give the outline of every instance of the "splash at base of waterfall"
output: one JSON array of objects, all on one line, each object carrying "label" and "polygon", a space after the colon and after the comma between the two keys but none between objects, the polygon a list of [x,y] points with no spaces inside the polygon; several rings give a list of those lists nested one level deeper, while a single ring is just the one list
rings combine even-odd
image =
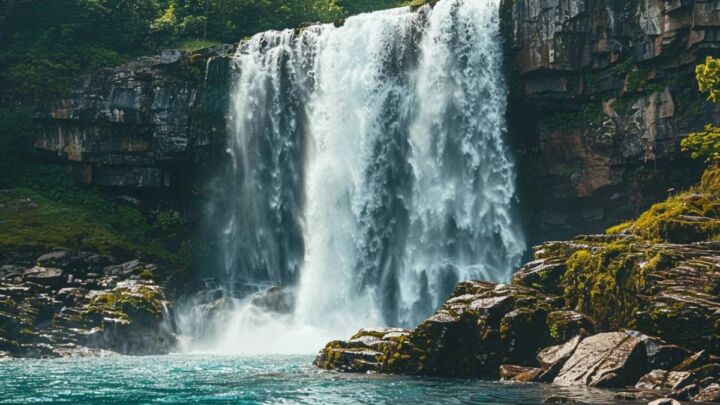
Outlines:
[{"label": "splash at base of waterfall", "polygon": [[[362,326],[413,326],[437,310],[460,280],[508,281],[526,246],[515,212],[515,170],[505,142],[506,90],[503,75],[498,0],[441,0],[433,7],[403,8],[349,17],[342,26],[318,25],[296,30],[264,32],[240,44],[235,54],[227,170],[214,181],[217,188],[209,213],[219,235],[222,297],[205,297],[183,312],[182,331],[196,338],[192,349],[226,352],[313,352],[330,338],[346,337]],[[265,311],[248,303],[247,286],[294,287],[293,311]]]},{"label": "splash at base of waterfall", "polygon": [[[357,332],[359,322],[353,315],[346,318],[336,316],[332,325],[327,327],[313,325],[299,318],[293,313],[278,313],[253,303],[251,298],[221,300],[208,305],[188,304],[179,313],[178,325],[181,331],[192,331],[196,336],[183,336],[180,340],[179,352],[188,353],[221,354],[308,354],[315,353],[329,341],[346,338]],[[379,325],[381,323],[362,323],[363,326]]]}]

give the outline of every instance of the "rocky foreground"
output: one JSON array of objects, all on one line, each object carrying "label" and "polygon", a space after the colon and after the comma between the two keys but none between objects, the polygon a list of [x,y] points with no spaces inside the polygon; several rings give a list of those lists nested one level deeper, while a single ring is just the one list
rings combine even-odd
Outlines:
[{"label": "rocky foreground", "polygon": [[85,252],[59,250],[38,256],[28,254],[4,254],[0,267],[0,357],[42,358],[95,355],[107,355],[115,353],[138,355],[153,354],[166,354],[175,344],[170,306],[161,287],[154,282],[157,266],[136,260],[118,263],[112,257]]},{"label": "rocky foreground", "polygon": [[438,312],[413,329],[363,329],[347,341],[329,342],[314,361],[318,367],[346,372],[372,372],[498,379],[522,382],[540,382],[566,386],[630,389],[617,395],[622,400],[647,400],[663,398],[700,402],[720,402],[720,242],[714,241],[720,230],[720,191],[717,168],[707,172],[700,186],[655,206],[638,219],[610,230],[604,235],[582,236],[571,241],[547,243],[535,249],[535,259],[520,270],[509,285],[476,281],[462,282]]}]

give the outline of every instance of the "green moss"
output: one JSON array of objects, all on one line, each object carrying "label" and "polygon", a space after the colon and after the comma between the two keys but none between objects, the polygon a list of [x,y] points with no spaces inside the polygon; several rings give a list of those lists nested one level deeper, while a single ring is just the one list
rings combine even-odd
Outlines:
[{"label": "green moss", "polygon": [[649,241],[677,243],[689,243],[707,240],[711,240],[720,234],[720,170],[712,166],[705,173],[699,187],[687,191],[670,197],[666,200],[654,205],[637,219],[608,229],[609,234],[629,233]]},{"label": "green moss", "polygon": [[626,241],[616,241],[602,246],[595,252],[581,250],[575,253],[567,259],[566,264],[568,269],[561,281],[566,307],[573,308],[582,313],[587,314],[598,321],[602,328],[614,329],[631,326],[633,315],[638,306],[637,294],[642,283],[637,280],[642,276],[640,263],[644,261],[644,256],[636,251],[631,243]]},{"label": "green moss", "polygon": [[110,315],[127,321],[131,321],[136,317],[146,316],[154,318],[162,317],[162,295],[158,289],[145,286],[141,286],[136,288],[117,288],[111,291],[102,293],[91,300],[87,308],[89,314]]}]

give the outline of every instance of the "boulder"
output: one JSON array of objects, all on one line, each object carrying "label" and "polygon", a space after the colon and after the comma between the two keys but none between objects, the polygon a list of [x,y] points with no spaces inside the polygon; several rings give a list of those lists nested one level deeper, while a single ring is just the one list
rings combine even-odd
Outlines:
[{"label": "boulder", "polygon": [[11,279],[17,277],[22,277],[25,271],[25,267],[16,265],[4,265],[0,267],[0,280],[7,279]]},{"label": "boulder", "polygon": [[648,405],[682,405],[677,400],[670,398],[660,398],[649,403]]},{"label": "boulder", "polygon": [[576,337],[561,345],[554,346],[544,349],[538,354],[537,359],[544,371],[535,379],[539,382],[550,383],[555,379],[567,360],[571,357],[582,339],[581,335]]},{"label": "boulder", "polygon": [[252,299],[251,303],[255,306],[265,310],[282,314],[292,313],[295,308],[295,292],[289,289],[275,286],[261,293],[256,294]]},{"label": "boulder", "polygon": [[[527,367],[535,364],[534,358],[540,349],[553,343],[547,332],[546,315],[553,310],[558,301],[526,287],[475,281],[467,281],[459,284],[450,298],[435,314],[410,331],[362,330],[349,341],[330,342],[320,353],[315,362],[319,367],[347,371],[364,371],[368,369],[389,373],[418,374],[459,377],[498,378],[501,364],[511,364]],[[369,361],[366,350],[376,352]],[[362,351],[358,359],[355,351]]]},{"label": "boulder", "polygon": [[64,269],[70,266],[72,253],[67,250],[60,250],[52,252],[39,256],[36,261],[38,266],[55,267]]},{"label": "boulder", "polygon": [[684,360],[673,369],[675,371],[688,371],[693,370],[711,363],[710,356],[708,352],[704,350],[701,351],[696,353],[689,357]]},{"label": "boulder", "polygon": [[688,385],[693,381],[693,375],[689,372],[670,371],[662,370],[654,370],[642,377],[635,386],[637,389],[652,390],[678,390]]},{"label": "boulder", "polygon": [[635,383],[644,372],[647,366],[647,360],[644,345],[641,339],[621,332],[611,332],[598,334],[584,339],[578,346],[573,354],[564,365],[554,380],[555,385],[568,386],[583,386],[605,388],[619,388]]},{"label": "boulder", "polygon": [[523,366],[511,365],[500,365],[500,373],[501,379],[505,381],[528,382],[534,381],[537,376],[541,374],[543,370],[539,368],[527,367]]},{"label": "boulder", "polygon": [[713,384],[701,390],[696,396],[692,398],[694,402],[720,403],[720,384]]},{"label": "boulder", "polygon": [[61,269],[36,266],[32,268],[25,270],[23,277],[25,280],[39,284],[54,287],[58,287],[63,286],[66,282],[66,277]]},{"label": "boulder", "polygon": [[557,364],[562,362],[563,364],[574,352],[582,340],[582,336],[576,336],[565,343],[560,345],[549,347],[543,350],[537,355],[537,359],[543,369],[548,369]]}]

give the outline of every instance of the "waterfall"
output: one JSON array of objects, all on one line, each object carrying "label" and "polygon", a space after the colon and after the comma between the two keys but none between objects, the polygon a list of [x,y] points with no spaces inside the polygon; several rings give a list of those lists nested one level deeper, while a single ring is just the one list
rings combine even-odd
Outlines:
[{"label": "waterfall", "polygon": [[[425,318],[442,304],[459,280],[475,279],[508,281],[526,246],[515,214],[515,173],[505,140],[506,89],[502,73],[502,47],[499,31],[499,0],[440,0],[434,7],[402,8],[350,17],[340,27],[332,24],[310,26],[305,29],[263,32],[240,44],[234,62],[231,117],[230,168],[219,180],[223,195],[218,203],[226,292],[254,285],[280,285],[294,288],[294,309],[283,314],[268,313],[244,298],[229,306],[210,346],[239,351],[284,351],[299,341],[308,342],[302,349],[316,350],[329,338],[341,337],[362,326],[392,325],[411,326]],[[197,318],[206,323],[208,312],[185,319],[185,330],[197,327]]]}]

